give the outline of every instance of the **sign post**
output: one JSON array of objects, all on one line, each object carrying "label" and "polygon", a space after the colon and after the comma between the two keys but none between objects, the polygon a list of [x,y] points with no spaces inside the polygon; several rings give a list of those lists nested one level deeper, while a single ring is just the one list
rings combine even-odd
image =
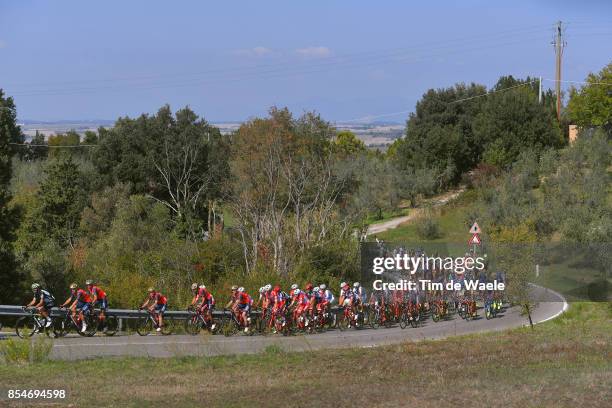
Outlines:
[{"label": "sign post", "polygon": [[472,226],[470,227],[469,232],[472,235],[467,244],[473,247],[473,254],[475,257],[476,253],[476,248],[482,244],[482,241],[480,237],[481,230],[477,222],[474,222]]}]

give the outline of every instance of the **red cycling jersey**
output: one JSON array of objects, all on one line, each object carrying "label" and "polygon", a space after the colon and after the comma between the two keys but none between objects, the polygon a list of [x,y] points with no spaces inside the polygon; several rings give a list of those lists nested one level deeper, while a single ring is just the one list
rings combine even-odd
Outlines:
[{"label": "red cycling jersey", "polygon": [[300,294],[295,298],[295,302],[299,305],[307,305],[309,302],[309,298],[305,292],[300,292]]},{"label": "red cycling jersey", "polygon": [[90,293],[92,296],[96,296],[96,299],[99,300],[104,300],[106,297],[107,296],[105,292],[100,288],[96,286],[93,286],[90,291]]},{"label": "red cycling jersey", "polygon": [[199,289],[198,293],[198,297],[199,297],[205,300],[206,303],[214,304],[215,303],[214,298],[210,292],[208,290],[204,289]]},{"label": "red cycling jersey", "polygon": [[249,295],[245,292],[241,292],[240,294],[239,292],[238,299],[239,303],[243,305],[252,303],[251,302],[251,299]]},{"label": "red cycling jersey", "polygon": [[89,294],[84,290],[82,289],[78,289],[76,293],[76,300],[79,301],[87,303],[91,303],[91,298]]},{"label": "red cycling jersey", "polygon": [[150,300],[154,300],[157,304],[162,305],[168,304],[167,303],[167,298],[164,296],[159,292],[151,292],[149,296],[149,297]]}]

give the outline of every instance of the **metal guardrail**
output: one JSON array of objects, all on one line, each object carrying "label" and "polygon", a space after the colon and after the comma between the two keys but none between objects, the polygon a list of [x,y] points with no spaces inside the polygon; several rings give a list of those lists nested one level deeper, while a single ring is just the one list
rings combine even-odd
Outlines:
[{"label": "metal guardrail", "polygon": [[[133,319],[141,317],[146,313],[144,311],[125,309],[108,309],[106,313],[107,315],[111,315],[123,319]],[[0,316],[26,316],[30,314],[29,312],[23,310],[22,306],[6,305],[0,305]],[[187,319],[190,315],[190,313],[186,311],[167,311],[163,315],[178,319]],[[51,316],[63,316],[63,314],[57,306],[51,309]],[[215,310],[212,314],[216,317],[222,317],[224,313],[223,310]],[[251,313],[258,313],[257,310]]]},{"label": "metal guardrail", "polygon": [[[108,309],[106,314],[110,316],[111,315],[121,319],[135,319],[141,317],[146,313],[144,311],[125,309]],[[8,305],[0,305],[0,316],[25,316],[29,315],[29,312],[23,310],[22,306]],[[190,312],[186,311],[168,310],[163,315],[177,319],[185,319],[189,318]],[[229,315],[230,311],[226,311],[222,310],[213,310],[213,317],[222,317],[224,314]],[[51,316],[63,316],[64,314],[57,306],[51,309]],[[340,308],[337,306],[332,306],[331,310],[336,313]],[[251,314],[256,315],[261,312],[258,310],[252,310]]]}]

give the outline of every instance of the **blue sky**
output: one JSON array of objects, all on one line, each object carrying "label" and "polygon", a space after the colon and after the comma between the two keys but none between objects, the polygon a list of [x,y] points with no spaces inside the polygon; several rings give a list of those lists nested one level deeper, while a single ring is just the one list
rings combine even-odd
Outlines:
[{"label": "blue sky", "polygon": [[[413,109],[417,100],[427,89],[449,86],[457,82],[478,82],[490,86],[501,75],[554,77],[553,25],[558,19],[567,22],[564,79],[578,81],[612,61],[612,2],[552,0],[499,2],[485,1],[286,1],[107,1],[97,2],[69,1],[0,1],[0,87],[15,98],[20,119],[56,120],[63,119],[114,119],[119,116],[153,112],[167,102],[175,109],[188,105],[210,121],[242,120],[265,114],[269,106],[287,106],[296,113],[306,110],[318,110],[327,120],[340,121]],[[400,122],[408,116],[404,113],[382,118]]]}]

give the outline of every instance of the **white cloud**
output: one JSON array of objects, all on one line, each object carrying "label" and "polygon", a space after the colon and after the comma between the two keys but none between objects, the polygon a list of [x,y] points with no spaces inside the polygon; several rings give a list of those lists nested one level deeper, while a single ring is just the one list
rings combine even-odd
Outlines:
[{"label": "white cloud", "polygon": [[262,46],[258,46],[250,49],[243,49],[235,51],[235,54],[243,56],[254,57],[262,57],[271,54],[273,51],[270,49]]},{"label": "white cloud", "polygon": [[304,48],[296,49],[295,52],[302,57],[307,58],[325,58],[331,56],[332,52],[328,47],[320,46],[312,46]]}]

